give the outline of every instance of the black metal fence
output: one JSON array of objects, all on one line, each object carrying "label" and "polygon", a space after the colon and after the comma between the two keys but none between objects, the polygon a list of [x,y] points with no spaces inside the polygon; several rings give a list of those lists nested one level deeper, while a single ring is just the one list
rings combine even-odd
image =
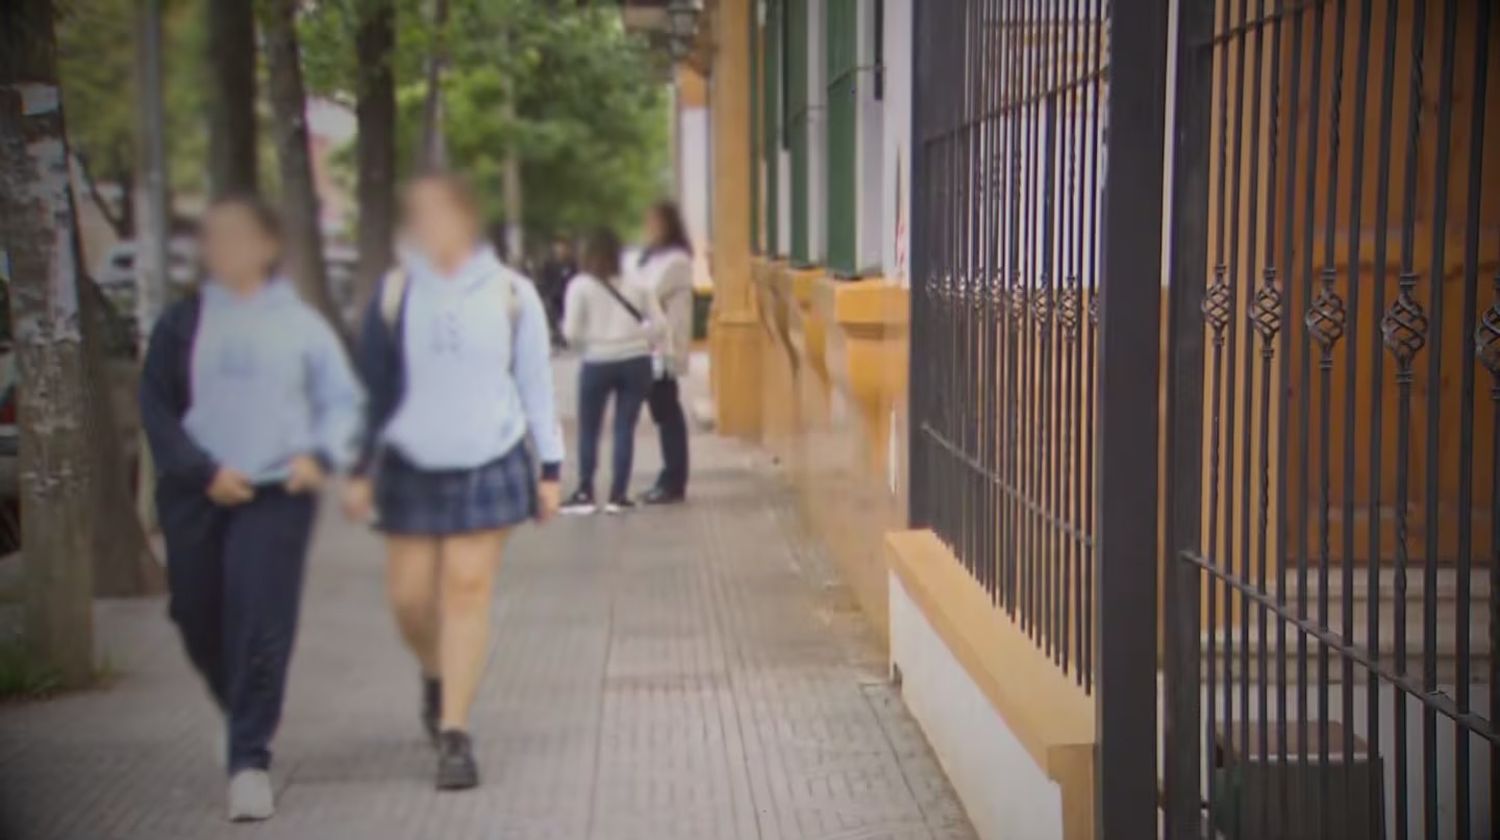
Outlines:
[{"label": "black metal fence", "polygon": [[[1166,4],[1143,0],[1121,17],[1103,0],[956,0],[916,4],[913,220],[911,519],[934,529],[1006,613],[1085,691],[1100,694],[1106,737],[1100,746],[1101,814],[1117,831],[1150,831],[1155,822],[1154,750],[1156,497],[1162,153]],[[1130,197],[1111,206],[1105,195]]]},{"label": "black metal fence", "polygon": [[1085,688],[1092,684],[1092,574],[1095,559],[1094,480],[1097,470],[1097,377],[1101,166],[1105,155],[1102,114],[1107,92],[1104,22],[1098,2],[1074,3],[1077,18],[1051,21],[1021,3],[923,3],[924,28],[935,45],[925,51],[917,131],[920,150],[916,217],[923,219],[916,288],[919,348],[913,359],[921,397],[913,401],[914,459],[922,461],[923,488],[912,494],[915,517],[932,525],[1006,611]]},{"label": "black metal fence", "polygon": [[1493,837],[1500,768],[1495,648],[1500,647],[1500,527],[1495,406],[1500,397],[1500,289],[1486,291],[1500,264],[1500,162],[1495,156],[1500,107],[1494,65],[1496,12],[1490,0],[1194,1],[1180,5],[1171,266],[1165,744],[1167,829],[1170,837]]},{"label": "black metal fence", "polygon": [[[1500,12],[1490,0],[1179,0],[1176,42],[1165,44],[1166,2],[1113,7],[1103,0],[971,0],[917,4],[914,167],[911,519],[932,528],[1039,648],[1096,699],[1099,717],[1099,820],[1112,836],[1154,832],[1159,801],[1170,837],[1493,837],[1500,778],[1496,649],[1500,647],[1500,265]],[[1163,154],[1171,153],[1171,196],[1160,213]],[[1170,226],[1166,284],[1161,283],[1160,219]],[[1162,141],[1162,101],[1171,96],[1171,148]],[[1175,80],[1165,78],[1166,51],[1175,50]]]}]

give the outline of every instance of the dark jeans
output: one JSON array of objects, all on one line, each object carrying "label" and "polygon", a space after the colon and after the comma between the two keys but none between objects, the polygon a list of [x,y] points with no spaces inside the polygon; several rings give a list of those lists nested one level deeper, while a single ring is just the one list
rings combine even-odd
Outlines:
[{"label": "dark jeans", "polygon": [[615,399],[613,430],[613,469],[610,499],[624,497],[628,487],[633,458],[634,433],[642,404],[651,386],[652,370],[650,357],[639,357],[615,362],[585,362],[581,367],[579,383],[579,484],[581,488],[592,490],[597,464],[598,443],[607,401],[612,394]]},{"label": "dark jeans", "polygon": [[199,490],[164,488],[158,492],[159,516],[167,547],[170,614],[179,629],[189,657],[227,718],[229,771],[268,768],[271,756],[268,747],[279,721],[297,622],[307,549],[317,506],[313,495],[292,495],[275,486],[257,488],[255,500],[229,509],[215,505]]},{"label": "dark jeans", "polygon": [[663,469],[657,480],[657,487],[668,494],[685,495],[689,471],[688,434],[686,420],[680,398],[678,382],[673,376],[653,381],[648,402],[651,416],[658,428],[663,464]]}]

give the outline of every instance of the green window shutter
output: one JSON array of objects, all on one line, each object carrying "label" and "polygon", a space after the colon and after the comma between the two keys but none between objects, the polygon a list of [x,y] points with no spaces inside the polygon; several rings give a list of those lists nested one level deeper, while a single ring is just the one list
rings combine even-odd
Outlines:
[{"label": "green window shutter", "polygon": [[794,263],[805,265],[812,263],[809,222],[809,156],[808,35],[808,13],[807,0],[787,0],[786,9],[787,50],[786,55],[787,83],[787,141],[790,153],[791,219],[790,256]]},{"label": "green window shutter", "polygon": [[828,0],[826,28],[827,44],[826,52],[828,85],[827,98],[828,115],[826,168],[827,178],[827,231],[828,265],[836,273],[852,277],[856,272],[856,132],[858,61],[857,51],[859,16],[858,0]]},{"label": "green window shutter", "polygon": [[750,121],[750,152],[749,156],[750,180],[750,235],[751,251],[758,253],[762,251],[761,232],[761,209],[762,205],[760,169],[760,89],[761,85],[758,28],[756,2],[751,2],[748,25],[750,66],[749,83]]},{"label": "green window shutter", "polygon": [[761,141],[765,164],[765,191],[763,197],[765,209],[765,252],[773,256],[782,254],[783,249],[779,240],[779,184],[778,161],[781,148],[781,58],[782,54],[781,23],[781,0],[767,0],[765,25],[763,32],[762,73],[763,71]]}]

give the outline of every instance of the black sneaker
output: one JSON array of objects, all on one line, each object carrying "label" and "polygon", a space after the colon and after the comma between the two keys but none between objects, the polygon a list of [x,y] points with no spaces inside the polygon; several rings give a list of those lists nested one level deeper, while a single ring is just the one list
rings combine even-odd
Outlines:
[{"label": "black sneaker", "polygon": [[641,497],[641,503],[649,506],[679,504],[685,501],[685,494],[667,490],[660,486],[654,486]]},{"label": "black sneaker", "polygon": [[565,515],[589,515],[597,512],[598,506],[591,490],[580,488],[563,501],[559,508],[559,512]]},{"label": "black sneaker", "polygon": [[606,505],[604,509],[607,514],[616,515],[624,514],[636,508],[636,503],[626,496],[622,495],[616,497],[612,497]]},{"label": "black sneaker", "polygon": [[447,730],[440,733],[438,740],[439,752],[436,785],[437,790],[459,790],[472,789],[478,785],[478,770],[472,751],[471,740],[467,733],[460,730]]},{"label": "black sneaker", "polygon": [[422,697],[421,718],[422,724],[431,742],[435,747],[438,745],[441,708],[441,684],[440,679],[424,676],[422,678]]}]

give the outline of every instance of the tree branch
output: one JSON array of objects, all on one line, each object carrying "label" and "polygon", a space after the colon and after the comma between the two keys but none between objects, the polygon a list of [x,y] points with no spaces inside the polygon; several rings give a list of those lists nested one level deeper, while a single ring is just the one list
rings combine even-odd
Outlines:
[{"label": "tree branch", "polygon": [[133,233],[129,228],[129,213],[123,209],[118,213],[112,212],[108,202],[101,192],[84,155],[74,153],[73,157],[82,180],[90,198],[100,213],[118,237],[123,239],[131,237]]}]

